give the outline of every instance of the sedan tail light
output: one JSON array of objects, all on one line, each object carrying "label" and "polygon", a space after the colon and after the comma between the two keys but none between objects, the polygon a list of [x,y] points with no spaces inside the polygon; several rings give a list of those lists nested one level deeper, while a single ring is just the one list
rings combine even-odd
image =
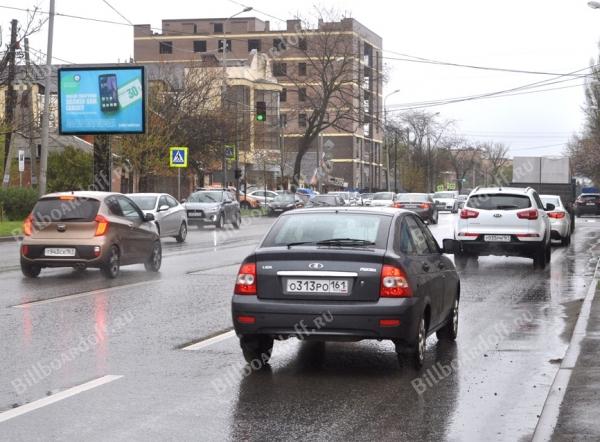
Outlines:
[{"label": "sedan tail light", "polygon": [[256,263],[251,262],[247,262],[242,264],[238,273],[234,290],[234,294],[241,295],[257,295],[257,289]]},{"label": "sedan tail light", "polygon": [[426,209],[428,209],[432,206],[428,203],[423,203],[419,205],[419,208]]},{"label": "sedan tail light", "polygon": [[557,219],[561,219],[565,217],[565,213],[563,212],[549,212],[548,215],[551,218]]},{"label": "sedan tail light", "polygon": [[384,265],[381,273],[380,296],[386,298],[390,297],[394,298],[401,297],[412,297],[412,290],[409,285],[406,273],[401,268],[389,265]]},{"label": "sedan tail light", "polygon": [[479,216],[479,212],[475,211],[476,210],[465,209],[463,208],[460,213],[460,218],[463,219],[477,218]]},{"label": "sedan tail light", "polygon": [[528,209],[530,210],[526,210],[518,212],[517,213],[517,217],[520,219],[534,220],[538,219],[538,210],[536,209]]},{"label": "sedan tail light", "polygon": [[22,227],[22,231],[25,236],[31,236],[32,232],[32,216],[30,213],[24,221]]},{"label": "sedan tail light", "polygon": [[96,230],[95,232],[95,236],[102,236],[106,234],[108,230],[109,226],[109,222],[108,221],[105,217],[101,215],[97,215],[95,218],[95,222],[97,222]]},{"label": "sedan tail light", "polygon": [[404,208],[405,206],[405,204],[401,203],[394,203],[390,206],[396,208]]}]

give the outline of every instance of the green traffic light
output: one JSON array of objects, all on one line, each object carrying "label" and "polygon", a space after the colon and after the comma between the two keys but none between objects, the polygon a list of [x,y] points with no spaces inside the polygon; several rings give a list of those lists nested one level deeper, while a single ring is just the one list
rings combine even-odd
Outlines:
[{"label": "green traffic light", "polygon": [[265,117],[262,115],[257,115],[256,118],[257,121],[264,121]]}]

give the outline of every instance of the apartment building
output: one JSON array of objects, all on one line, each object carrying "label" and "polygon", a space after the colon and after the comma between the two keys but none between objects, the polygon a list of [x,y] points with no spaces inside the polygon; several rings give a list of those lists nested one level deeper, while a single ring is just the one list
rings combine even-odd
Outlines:
[{"label": "apartment building", "polygon": [[[340,57],[351,58],[353,69],[353,98],[350,103],[353,118],[347,120],[341,128],[330,127],[315,139],[302,161],[301,177],[307,184],[314,180],[316,167],[327,162],[328,168],[320,168],[320,185],[327,188],[346,187],[356,189],[382,189],[387,186],[382,149],[382,59],[381,55],[382,39],[355,19],[345,18],[338,22],[319,22],[315,29],[303,29],[300,20],[288,20],[284,29],[279,30],[271,29],[270,23],[254,17],[228,19],[218,18],[163,20],[161,32],[155,32],[150,25],[136,25],[134,29],[134,58],[137,63],[183,63],[212,56],[229,67],[247,60],[251,52],[267,55],[269,68],[281,87],[275,104],[270,94],[266,121],[258,122],[252,117],[254,124],[251,131],[255,136],[248,158],[254,159],[254,150],[279,151],[281,165],[270,165],[273,170],[280,168],[284,175],[291,176],[299,141],[304,131],[311,112],[306,88],[302,87],[304,78],[310,91],[311,68],[306,58],[306,50],[324,33],[335,34],[347,40],[354,49],[352,54],[340,53]],[[243,103],[248,111],[255,112],[257,101],[265,101],[257,93],[253,100]],[[287,43],[300,40],[299,45]]]}]

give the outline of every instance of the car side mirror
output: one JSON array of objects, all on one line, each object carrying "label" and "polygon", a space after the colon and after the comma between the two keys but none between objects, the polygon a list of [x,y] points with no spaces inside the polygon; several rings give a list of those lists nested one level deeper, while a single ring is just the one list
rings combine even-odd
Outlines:
[{"label": "car side mirror", "polygon": [[167,211],[169,210],[169,206],[167,205],[162,205],[158,208],[158,212]]},{"label": "car side mirror", "polygon": [[556,206],[554,204],[548,203],[545,208],[545,211],[552,211],[554,210]]},{"label": "car side mirror", "polygon": [[443,239],[443,248],[442,252],[445,254],[455,254],[459,252],[460,252],[460,242],[454,239],[450,239],[446,238],[448,239]]},{"label": "car side mirror", "polygon": [[155,218],[153,214],[151,213],[146,213],[143,218],[145,222],[150,222],[155,220]]}]

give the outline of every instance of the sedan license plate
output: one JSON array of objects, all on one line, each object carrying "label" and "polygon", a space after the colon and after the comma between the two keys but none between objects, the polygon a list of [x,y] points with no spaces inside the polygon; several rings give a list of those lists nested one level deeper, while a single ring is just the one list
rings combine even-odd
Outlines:
[{"label": "sedan license plate", "polygon": [[511,240],[511,236],[509,235],[484,235],[484,241],[489,242],[510,242]]},{"label": "sedan license plate", "polygon": [[592,206],[596,204],[592,202],[588,202],[589,203],[585,203],[587,204],[585,205]]},{"label": "sedan license plate", "polygon": [[203,213],[202,213],[190,212],[192,213],[188,213],[188,217],[193,217],[198,218],[203,217]]},{"label": "sedan license plate", "polygon": [[347,295],[349,292],[349,284],[348,280],[332,280],[320,279],[316,280],[312,279],[288,279],[286,282],[286,293],[289,294],[305,293],[312,294],[332,294]]},{"label": "sedan license plate", "polygon": [[74,257],[76,254],[76,249],[74,248],[46,248],[45,251],[45,256],[50,257]]}]

